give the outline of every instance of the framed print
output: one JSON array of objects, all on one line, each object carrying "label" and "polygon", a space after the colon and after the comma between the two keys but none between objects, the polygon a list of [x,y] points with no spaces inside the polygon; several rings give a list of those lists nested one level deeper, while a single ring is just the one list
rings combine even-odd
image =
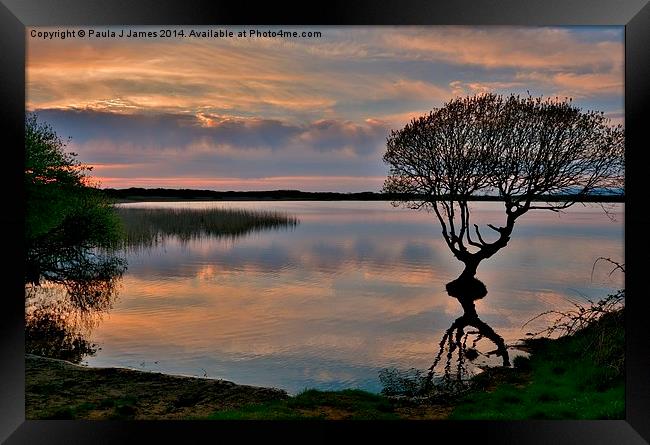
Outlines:
[{"label": "framed print", "polygon": [[646,2],[463,2],[330,3],[295,9],[269,5],[258,9],[223,3],[141,2],[137,4],[2,0],[2,116],[9,130],[11,164],[5,173],[8,286],[3,311],[2,439],[10,443],[92,442],[97,437],[116,442],[233,433],[243,438],[290,432],[402,437],[407,434],[449,434],[461,441],[548,443],[647,443],[649,386],[644,301],[640,296],[644,247],[642,194],[644,131],[649,79],[650,9]]}]

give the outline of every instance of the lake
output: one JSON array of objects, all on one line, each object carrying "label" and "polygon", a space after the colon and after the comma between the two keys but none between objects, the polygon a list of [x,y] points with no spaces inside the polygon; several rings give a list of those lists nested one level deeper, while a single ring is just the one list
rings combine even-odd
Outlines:
[{"label": "lake", "polygon": [[[428,369],[434,359],[442,334],[463,311],[457,301],[446,294],[445,284],[458,276],[463,266],[452,255],[442,239],[440,227],[433,214],[395,207],[386,202],[202,202],[125,204],[137,207],[200,207],[211,206],[280,211],[298,217],[298,226],[255,232],[240,237],[181,240],[173,237],[153,248],[128,252],[128,268],[113,306],[93,328],[89,338],[102,349],[82,362],[92,366],[117,366],[175,374],[224,379],[238,383],[282,388],[293,394],[305,388],[331,389],[358,388],[378,392],[381,388],[377,372],[387,367]],[[487,285],[488,295],[476,305],[480,317],[511,343],[543,324],[521,328],[526,321],[543,311],[570,307],[570,301],[584,302],[584,298],[598,299],[623,286],[624,275],[599,262],[592,277],[592,266],[599,256],[623,262],[623,205],[615,204],[609,217],[596,205],[577,205],[560,214],[533,210],[519,219],[508,246],[480,265],[477,277]],[[503,225],[504,216],[501,203],[477,202],[472,205],[474,222]],[[484,339],[482,349],[494,349],[490,342]],[[489,228],[481,231],[488,238]]]}]

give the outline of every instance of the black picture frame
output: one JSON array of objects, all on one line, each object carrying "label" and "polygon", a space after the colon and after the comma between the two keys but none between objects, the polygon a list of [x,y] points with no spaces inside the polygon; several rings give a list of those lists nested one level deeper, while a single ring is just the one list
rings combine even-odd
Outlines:
[{"label": "black picture frame", "polygon": [[[449,436],[455,442],[577,444],[640,444],[650,442],[650,357],[644,295],[642,263],[648,247],[642,232],[650,221],[642,214],[644,166],[639,157],[649,146],[645,125],[650,97],[650,5],[647,0],[479,0],[445,1],[407,0],[306,3],[301,6],[283,6],[270,1],[253,7],[246,2],[149,0],[136,2],[124,0],[98,1],[78,0],[0,0],[0,120],[5,128],[3,157],[11,162],[1,176],[7,210],[0,217],[5,236],[5,254],[10,263],[2,299],[0,404],[0,439],[9,444],[28,443],[146,443],[161,439],[171,439],[189,443],[225,440],[224,432],[238,433],[238,440],[257,439],[268,440],[271,434],[286,440],[306,440],[345,437],[355,428],[366,442],[375,438],[402,440],[421,435],[429,441]],[[626,304],[626,420],[580,421],[475,421],[470,423],[459,421],[375,422],[312,422],[298,424],[282,422],[151,422],[25,421],[24,385],[24,291],[22,267],[24,218],[23,193],[23,138],[25,103],[25,26],[201,24],[246,25],[271,23],[290,25],[438,25],[625,25],[625,110],[626,144],[625,254],[626,287],[632,290]]]}]

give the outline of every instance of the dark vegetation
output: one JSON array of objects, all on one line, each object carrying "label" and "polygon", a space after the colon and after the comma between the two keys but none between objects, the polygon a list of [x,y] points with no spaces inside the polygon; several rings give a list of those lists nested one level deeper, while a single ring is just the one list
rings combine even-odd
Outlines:
[{"label": "dark vegetation", "polygon": [[104,195],[92,187],[88,172],[92,169],[76,160],[76,153],[65,153],[65,144],[48,124],[38,122],[36,115],[28,115],[25,121],[25,155],[26,222],[25,229],[26,253],[26,284],[39,285],[43,280],[63,284],[73,293],[80,284],[88,284],[98,281],[109,281],[123,272],[125,264],[120,258],[103,255],[96,249],[109,246],[119,240],[121,232],[119,220],[113,211],[112,204]]},{"label": "dark vegetation", "polygon": [[108,310],[114,301],[117,285],[126,267],[125,259],[104,250],[117,243],[121,236],[121,227],[119,219],[113,210],[112,202],[94,188],[88,173],[91,169],[77,161],[75,153],[65,152],[66,145],[48,124],[39,123],[35,115],[28,115],[25,120],[25,186],[26,192],[25,257],[25,303],[26,307],[25,344],[27,352],[79,362],[84,355],[94,354],[97,348],[86,339],[86,329],[81,328],[82,320],[90,321],[95,313]]},{"label": "dark vegetation", "polygon": [[392,420],[401,418],[393,405],[384,397],[359,390],[346,390],[334,392],[313,390],[305,390],[294,397],[262,404],[253,404],[240,409],[223,411],[212,414],[209,418],[216,420],[311,420],[329,419],[344,420]]},{"label": "dark vegetation", "polygon": [[280,420],[365,419],[387,420],[396,419],[423,419],[444,418],[452,408],[447,404],[427,405],[389,400],[384,396],[353,389],[334,392],[313,390],[306,390],[293,397],[278,389],[238,385],[227,381],[204,378],[173,376],[159,373],[117,368],[90,368],[74,365],[64,361],[28,355],[26,359],[26,419],[111,419],[123,420],[140,419]]},{"label": "dark vegetation", "polygon": [[142,208],[116,207],[115,211],[121,220],[124,232],[118,247],[150,247],[162,242],[170,236],[176,236],[182,241],[187,241],[204,237],[218,237],[234,238],[242,236],[254,231],[287,228],[295,227],[299,222],[296,218],[281,212],[256,210],[217,208]]},{"label": "dark vegetation", "polygon": [[506,369],[496,380],[490,371],[474,379],[474,390],[459,400],[449,418],[456,419],[481,419],[504,420],[529,419],[621,419],[625,418],[624,339],[624,307],[603,315],[569,335],[553,340],[547,338],[529,339],[523,344],[532,354],[530,358],[516,357],[513,370]]},{"label": "dark vegetation", "polygon": [[176,376],[118,368],[88,368],[74,365],[64,361],[28,355],[26,359],[26,419],[183,419],[195,417],[206,417],[216,410],[224,410],[242,407],[251,403],[260,403],[272,400],[277,401],[287,398],[286,392],[280,390],[239,385],[225,381]]},{"label": "dark vegetation", "polygon": [[[296,190],[250,191],[223,191],[207,190],[154,188],[150,189],[138,188],[117,189],[108,188],[100,190],[108,197],[123,202],[191,200],[204,201],[208,200],[227,201],[300,200],[311,201],[347,201],[351,200],[368,201],[388,201],[419,200],[429,198],[425,195],[375,192],[368,191],[364,192],[339,193],[335,192],[308,192]],[[624,196],[622,191],[611,192],[603,191],[594,191],[594,193],[580,196],[572,194],[540,196],[534,199],[543,202],[562,202],[570,200],[577,200],[581,202],[624,202]],[[471,195],[464,198],[470,201],[502,201],[501,197],[494,195]],[[449,200],[450,196],[440,196],[436,199]]]}]

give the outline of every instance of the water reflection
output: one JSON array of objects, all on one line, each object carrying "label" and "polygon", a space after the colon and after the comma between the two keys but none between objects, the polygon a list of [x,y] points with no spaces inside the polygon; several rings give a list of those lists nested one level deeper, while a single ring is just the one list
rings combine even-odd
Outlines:
[{"label": "water reflection", "polygon": [[[87,236],[60,236],[56,234],[33,240],[27,248],[26,269],[26,352],[80,363],[85,357],[95,355],[98,347],[88,339],[99,322],[112,307],[117,297],[119,284],[127,267],[126,255],[130,252],[150,253],[171,239],[185,246],[191,241],[200,241],[207,238],[233,240],[256,231],[296,226],[299,222],[293,217],[280,212],[211,208],[179,208],[169,209],[131,208],[127,207],[116,208],[124,229],[124,239],[117,245],[104,249],[90,248]],[[69,229],[67,233],[78,233]]]},{"label": "water reflection", "polygon": [[48,357],[62,359],[78,364],[88,355],[94,355],[98,347],[87,339],[89,334],[84,330],[78,329],[70,320],[69,313],[63,308],[53,303],[39,305],[27,311],[25,322],[25,348],[27,353]]},{"label": "water reflection", "polygon": [[26,285],[25,336],[25,349],[28,353],[80,363],[85,357],[94,355],[99,347],[89,340],[93,329],[113,306],[118,294],[120,273],[109,276],[85,277],[76,281],[68,278],[63,282],[58,283],[50,281]]},{"label": "water reflection", "polygon": [[[108,317],[93,332],[93,339],[103,349],[87,360],[90,365],[127,367],[179,374],[222,378],[246,384],[283,387],[293,393],[304,388],[338,389],[357,387],[379,392],[378,370],[389,367],[428,369],[441,337],[459,315],[459,302],[444,291],[448,280],[459,273],[458,264],[450,261],[447,249],[429,215],[391,207],[389,203],[297,202],[212,203],[192,203],[191,205],[260,208],[295,214],[301,223],[293,229],[251,232],[235,241],[212,237],[185,241],[170,236],[165,243],[146,252],[130,252],[120,297]],[[580,210],[560,216],[532,213],[517,227],[529,235],[514,237],[505,251],[481,266],[481,279],[489,290],[489,297],[473,301],[478,315],[508,342],[524,336],[520,325],[549,306],[562,307],[575,290],[596,298],[619,287],[623,277],[597,276],[590,282],[591,265],[598,256],[622,257],[622,223],[612,223],[595,208],[590,214]],[[495,212],[487,204],[478,210],[488,219]],[[154,203],[147,206],[184,206],[188,203]],[[476,347],[483,354],[490,352],[482,349],[487,339]]]},{"label": "water reflection", "polygon": [[[479,357],[480,352],[476,348],[478,342],[484,338],[491,340],[497,347],[496,351],[487,352],[486,356],[495,355],[501,357],[503,366],[510,366],[509,354],[504,339],[499,335],[486,323],[480,319],[476,310],[475,302],[485,297],[488,293],[484,283],[474,277],[463,274],[458,278],[446,284],[446,289],[448,294],[460,302],[464,314],[457,318],[445,332],[439,345],[439,349],[427,377],[427,385],[431,385],[436,369],[442,358],[443,352],[447,351],[446,361],[444,367],[444,379],[448,382],[451,378],[451,369],[454,352],[457,351],[456,360],[456,380],[462,380],[467,371],[465,364],[466,359],[472,361]],[[466,346],[470,334],[475,335],[471,347]],[[473,327],[478,330],[465,332],[468,326]]]},{"label": "water reflection", "polygon": [[26,352],[44,356],[63,359],[78,363],[86,356],[96,354],[97,348],[89,339],[90,332],[97,319],[111,308],[118,292],[119,281],[126,269],[126,260],[121,255],[94,247],[105,242],[102,237],[105,226],[95,223],[91,217],[67,217],[62,224],[37,237],[28,237],[26,241],[25,273],[25,324]]}]

